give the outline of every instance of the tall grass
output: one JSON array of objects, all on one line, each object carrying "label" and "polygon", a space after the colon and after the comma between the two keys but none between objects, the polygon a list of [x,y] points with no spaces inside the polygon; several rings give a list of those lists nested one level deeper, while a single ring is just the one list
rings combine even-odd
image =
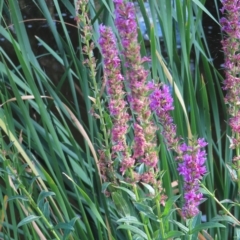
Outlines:
[{"label": "tall grass", "polygon": [[[151,73],[150,79],[168,84],[172,89],[174,100],[173,118],[177,128],[177,133],[186,141],[194,136],[205,138],[208,143],[207,150],[207,167],[208,173],[204,179],[206,201],[201,205],[202,219],[212,223],[201,225],[201,215],[194,219],[195,233],[190,233],[179,211],[182,205],[182,180],[177,171],[173,153],[169,151],[159,133],[159,164],[164,173],[162,180],[164,189],[169,200],[162,218],[166,233],[165,238],[156,231],[158,224],[149,219],[150,210],[131,200],[131,192],[122,187],[112,193],[111,198],[107,198],[104,193],[108,186],[102,183],[98,162],[99,152],[103,147],[103,127],[98,117],[93,112],[94,101],[98,98],[104,111],[103,116],[108,129],[111,124],[107,106],[107,97],[103,91],[102,62],[98,43],[100,22],[108,26],[118,35],[113,19],[114,13],[114,4],[110,1],[100,0],[96,3],[92,0],[88,4],[88,11],[93,28],[92,40],[95,44],[95,54],[97,62],[96,73],[96,84],[98,91],[94,87],[88,66],[84,62],[82,31],[78,30],[77,24],[71,22],[72,26],[61,16],[63,12],[75,17],[75,3],[69,0],[61,1],[53,0],[54,9],[59,18],[59,23],[54,18],[47,1],[34,1],[41,14],[41,20],[33,19],[47,25],[47,31],[52,40],[50,45],[36,30],[34,39],[28,32],[18,1],[0,1],[0,32],[5,39],[6,45],[0,45],[0,76],[1,104],[0,113],[1,143],[0,239],[7,239],[128,239],[146,239],[143,226],[149,226],[151,239],[169,239],[182,235],[195,239],[229,239],[237,235],[238,231],[233,224],[240,225],[232,216],[228,217],[225,209],[221,207],[210,193],[214,193],[218,200],[229,210],[235,207],[234,214],[238,218],[237,209],[232,201],[237,197],[237,189],[226,166],[231,162],[232,156],[227,137],[230,133],[226,123],[228,117],[223,99],[221,84],[223,78],[211,61],[211,55],[202,25],[202,17],[205,13],[215,20],[204,6],[205,0],[149,1],[153,22],[150,21],[142,0],[137,1],[146,25],[149,38],[148,48],[140,31],[138,36],[142,54],[150,54],[151,64],[144,65]],[[164,36],[160,41],[156,29],[159,23]],[[39,42],[45,50],[38,55],[35,46]],[[143,222],[139,221],[139,212],[145,213]],[[223,223],[225,228],[214,225],[214,221]],[[49,74],[47,69],[54,65],[58,66]],[[69,29],[75,33],[73,38],[69,33]],[[5,47],[11,47],[11,53]]]}]

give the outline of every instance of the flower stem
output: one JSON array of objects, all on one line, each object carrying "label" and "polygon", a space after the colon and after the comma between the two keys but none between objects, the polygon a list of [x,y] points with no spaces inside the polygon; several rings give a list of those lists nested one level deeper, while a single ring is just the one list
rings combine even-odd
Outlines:
[{"label": "flower stem", "polygon": [[[237,160],[236,166],[237,170],[237,178],[238,190],[238,194],[240,197],[240,160]],[[236,147],[236,153],[237,159],[240,155],[240,147]],[[236,139],[239,139],[239,133],[236,133]]]},{"label": "flower stem", "polygon": [[128,238],[130,240],[132,240],[132,235],[130,230],[127,230]]},{"label": "flower stem", "polygon": [[[144,228],[146,235],[147,233],[147,238],[148,240],[152,240],[152,239],[149,232],[148,227],[144,222],[144,215],[141,211],[139,214],[140,214],[140,217],[142,221]],[[138,193],[137,187],[136,184],[133,184],[133,190],[136,196],[136,201],[138,202],[140,199]],[[132,179],[134,178],[133,172],[134,171],[130,170]]]},{"label": "flower stem", "polygon": [[83,46],[83,53],[84,53],[86,57],[85,58],[84,63],[89,70],[89,75],[92,81],[94,93],[95,93],[95,100],[94,105],[95,103],[95,109],[98,111],[101,128],[101,129],[103,133],[103,139],[105,146],[106,151],[105,153],[109,160],[110,159],[109,140],[109,136],[107,132],[105,120],[102,107],[101,104],[101,94],[97,83],[96,76],[96,61],[93,54],[94,44],[92,41],[92,28],[91,21],[88,16],[87,11],[87,5],[88,1],[86,0],[81,2],[80,7],[81,12],[78,16],[79,21],[79,28],[80,28]]},{"label": "flower stem", "polygon": [[164,226],[161,215],[161,211],[160,202],[158,198],[156,198],[157,213],[158,214],[159,224],[161,236],[164,238],[165,236]]},{"label": "flower stem", "polygon": [[240,225],[240,221],[232,215],[230,211],[222,205],[222,203],[216,198],[214,194],[209,191],[203,184],[200,184],[209,195],[213,198],[224,211],[225,213],[234,219],[234,222],[235,220],[237,224]]}]

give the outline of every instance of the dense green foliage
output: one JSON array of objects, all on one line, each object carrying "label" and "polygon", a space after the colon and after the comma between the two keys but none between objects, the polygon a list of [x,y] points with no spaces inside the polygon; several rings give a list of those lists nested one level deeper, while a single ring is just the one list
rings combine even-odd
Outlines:
[{"label": "dense green foliage", "polygon": [[[83,39],[76,23],[63,19],[62,13],[76,17],[75,7],[72,1],[66,0],[61,1],[53,0],[51,5],[46,1],[36,0],[34,8],[40,15],[32,21],[47,26],[45,35],[39,35],[37,30],[32,37],[27,26],[28,22],[22,15],[24,8],[15,1],[0,1],[0,33],[6,39],[4,44],[0,45],[0,93],[1,98],[0,119],[1,136],[0,145],[0,174],[1,178],[0,205],[0,239],[79,239],[83,240],[130,239],[147,239],[143,225],[149,226],[151,239],[171,239],[185,235],[186,239],[197,239],[197,235],[203,239],[230,239],[238,234],[239,209],[233,201],[237,201],[237,190],[229,171],[233,152],[229,148],[227,118],[228,118],[221,86],[222,77],[211,61],[212,57],[205,36],[202,25],[203,11],[215,21],[204,5],[206,0],[175,0],[173,5],[169,0],[149,1],[153,22],[149,21],[142,0],[137,1],[145,21],[151,44],[147,47],[139,30],[139,40],[142,56],[150,54],[151,63],[143,65],[152,72],[151,78],[171,85],[173,90],[174,104],[173,118],[179,135],[186,140],[194,136],[204,138],[207,142],[207,173],[203,185],[209,190],[203,189],[206,200],[201,206],[202,213],[208,223],[201,225],[201,215],[193,219],[190,231],[179,213],[182,203],[182,178],[178,175],[173,154],[168,150],[159,133],[159,156],[161,169],[165,171],[162,180],[168,200],[166,206],[162,208],[162,217],[158,220],[164,223],[165,236],[160,236],[158,221],[154,221],[154,209],[131,199],[132,192],[126,192],[126,188],[114,189],[111,197],[107,198],[103,193],[108,184],[102,185],[98,162],[99,152],[105,144],[103,122],[109,130],[111,122],[106,104],[107,96],[102,91],[104,86],[102,78],[102,60],[98,50],[99,26],[101,22],[116,31],[113,20],[114,4],[109,0],[88,1],[88,12],[94,29],[92,39],[96,47],[94,51],[97,63],[95,83],[92,81],[91,70],[82,62],[86,57],[82,50]],[[102,110],[102,120],[92,114],[94,102],[99,99]],[[164,36],[160,41],[155,30],[159,21]],[[54,20],[54,13],[58,15],[59,21]],[[228,214],[227,210],[231,211],[236,218]],[[143,213],[144,217],[139,218],[139,211]],[[47,37],[51,38],[51,44],[46,41]],[[40,42],[42,51],[37,50]],[[180,42],[176,42],[176,33]]]}]

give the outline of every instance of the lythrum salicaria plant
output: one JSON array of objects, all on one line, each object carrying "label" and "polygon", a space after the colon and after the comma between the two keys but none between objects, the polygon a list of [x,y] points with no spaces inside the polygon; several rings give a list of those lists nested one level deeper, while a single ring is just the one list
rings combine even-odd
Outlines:
[{"label": "lythrum salicaria plant", "polygon": [[223,89],[227,91],[227,93],[225,97],[225,101],[228,107],[230,117],[229,124],[232,130],[232,136],[230,137],[231,143],[231,148],[236,150],[236,155],[233,159],[233,169],[237,171],[237,176],[232,175],[234,181],[236,181],[238,185],[238,195],[240,195],[240,75],[240,67],[239,63],[240,57],[239,53],[240,45],[240,27],[239,23],[240,13],[240,2],[238,1],[223,0],[222,2],[223,6],[221,10],[225,17],[221,18],[220,22],[222,26],[222,31],[226,33],[226,35],[222,41],[223,50],[225,55],[225,78],[224,85]]},{"label": "lythrum salicaria plant", "polygon": [[[99,42],[103,58],[104,68],[104,77],[107,84],[108,106],[112,122],[110,155],[102,154],[100,160],[101,171],[103,176],[103,181],[110,181],[112,185],[116,183],[116,179],[122,183],[122,186],[127,186],[134,192],[135,196],[131,199],[139,212],[144,228],[147,239],[153,239],[153,235],[158,233],[160,237],[165,238],[167,235],[163,220],[163,213],[167,198],[162,187],[162,173],[160,169],[159,154],[157,144],[156,132],[160,131],[166,143],[169,150],[174,150],[176,155],[176,160],[178,164],[177,170],[183,178],[184,184],[183,194],[184,204],[182,208],[182,215],[183,219],[191,219],[199,213],[198,207],[204,196],[200,192],[199,183],[206,172],[206,168],[204,164],[206,160],[206,152],[202,149],[208,144],[202,139],[189,139],[190,145],[184,143],[177,137],[176,130],[176,126],[173,122],[170,112],[174,109],[173,102],[169,86],[162,84],[157,84],[152,80],[148,81],[149,73],[143,66],[143,63],[151,60],[146,57],[142,58],[140,52],[140,46],[137,39],[137,24],[135,18],[134,4],[119,0],[115,0],[115,23],[119,33],[121,46],[123,50],[119,52],[116,38],[111,28],[101,25]],[[158,231],[152,233],[150,228],[145,223],[147,217],[148,221],[156,221],[159,227]],[[129,239],[132,239],[131,228],[127,228]],[[124,59],[122,67],[119,55],[120,53]],[[114,188],[109,188],[109,195],[113,194]],[[121,71],[121,67],[125,68],[124,75]],[[160,123],[161,129],[158,128],[156,122]],[[141,185],[147,187],[142,191]]]},{"label": "lythrum salicaria plant", "polygon": [[222,7],[220,10],[223,16],[220,20],[220,22],[224,36],[222,42],[222,47],[224,54],[225,60],[224,64],[225,76],[224,84],[223,88],[226,92],[225,99],[224,99],[228,109],[229,116],[228,123],[231,129],[231,136],[228,136],[230,143],[230,148],[234,150],[235,155],[233,159],[229,159],[227,164],[229,172],[232,182],[237,184],[237,190],[234,196],[234,201],[231,202],[232,206],[235,207],[234,214],[228,210],[223,206],[221,206],[224,211],[228,214],[234,223],[236,227],[233,235],[239,238],[240,234],[238,229],[240,225],[239,218],[240,187],[240,74],[240,66],[239,64],[240,56],[239,52],[240,48],[240,1],[234,0],[235,1],[226,0],[222,0]]}]

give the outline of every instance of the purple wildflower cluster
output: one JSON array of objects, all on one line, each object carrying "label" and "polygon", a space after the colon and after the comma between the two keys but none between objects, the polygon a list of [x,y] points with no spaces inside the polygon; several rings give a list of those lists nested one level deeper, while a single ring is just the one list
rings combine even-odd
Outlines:
[{"label": "purple wildflower cluster", "polygon": [[199,191],[199,182],[203,176],[206,172],[206,168],[204,164],[206,160],[206,154],[205,150],[200,150],[208,144],[202,139],[198,139],[197,141],[192,141],[191,147],[184,143],[180,145],[180,141],[177,137],[176,131],[176,127],[170,114],[173,109],[173,101],[172,97],[170,93],[170,88],[166,85],[158,86],[150,82],[148,85],[152,92],[149,97],[150,99],[150,106],[151,110],[155,113],[158,119],[162,126],[162,133],[166,141],[169,148],[174,150],[177,154],[176,159],[178,163],[178,167],[177,169],[180,175],[182,175],[184,183],[184,205],[182,209],[182,213],[184,218],[192,218],[199,213],[198,207],[202,199],[202,195]]},{"label": "purple wildflower cluster", "polygon": [[226,33],[226,35],[222,42],[222,46],[224,51],[225,57],[225,78],[224,85],[223,89],[228,91],[225,97],[225,101],[228,106],[229,112],[231,116],[229,123],[232,129],[233,134],[236,138],[233,137],[233,143],[232,147],[234,148],[240,144],[240,140],[239,136],[240,130],[240,110],[239,106],[240,100],[240,78],[239,74],[240,68],[240,55],[239,51],[240,47],[240,1],[236,0],[222,0],[222,7],[221,11],[226,16],[221,18],[220,22],[222,26],[222,30]]},{"label": "purple wildflower cluster", "polygon": [[147,79],[149,72],[145,70],[142,64],[143,62],[149,60],[146,58],[142,58],[140,52],[140,48],[137,37],[137,24],[135,18],[135,11],[133,3],[124,2],[123,0],[115,0],[116,11],[115,12],[116,16],[115,23],[119,32],[123,49],[123,55],[125,59],[126,75],[126,81],[130,89],[130,93],[128,97],[130,104],[136,118],[136,122],[134,124],[134,135],[135,133],[133,152],[134,150],[134,158],[138,160],[138,162],[143,163],[147,166],[155,168],[158,161],[156,150],[156,141],[155,136],[156,128],[151,119],[151,112],[149,106]]},{"label": "purple wildflower cluster", "polygon": [[163,127],[162,133],[167,143],[169,148],[175,149],[177,145],[179,140],[176,136],[176,126],[173,122],[173,120],[170,114],[170,110],[171,111],[174,109],[173,104],[173,99],[171,95],[169,86],[165,85],[160,86],[156,85],[151,82],[148,85],[150,90],[152,90],[152,91],[149,97],[150,101],[150,107],[153,112],[155,112],[156,116],[157,116],[159,121]]},{"label": "purple wildflower cluster", "polygon": [[156,168],[158,160],[156,149],[156,135],[155,137],[156,128],[152,119],[151,112],[149,107],[150,101],[148,97],[149,91],[147,84],[148,71],[145,70],[142,64],[148,58],[141,58],[140,51],[140,47],[137,40],[137,24],[135,20],[135,16],[134,5],[131,3],[127,3],[122,0],[115,1],[116,12],[115,10],[116,17],[115,22],[121,37],[121,42],[124,49],[122,53],[126,64],[126,70],[125,83],[130,90],[126,98],[130,104],[131,109],[134,121],[133,125],[134,135],[133,145],[131,149],[127,147],[126,140],[126,136],[129,120],[129,116],[127,112],[127,105],[125,99],[125,95],[123,83],[123,77],[120,70],[120,61],[118,56],[116,40],[114,35],[111,29],[103,26],[100,27],[100,38],[99,43],[101,47],[104,60],[104,71],[107,82],[107,92],[109,96],[109,107],[110,113],[113,119],[112,137],[113,145],[112,150],[113,158],[121,153],[120,171],[123,175],[131,171],[139,164],[144,164],[148,172],[148,178],[146,178],[146,174],[139,175],[133,174],[134,178],[132,181],[154,182],[150,179],[155,179],[154,170]]},{"label": "purple wildflower cluster", "polygon": [[148,102],[147,94],[148,89],[146,84],[147,82],[148,72],[143,68],[142,63],[145,61],[141,58],[140,51],[140,47],[138,43],[137,36],[137,26],[135,18],[135,12],[133,3],[126,3],[122,0],[115,0],[116,8],[115,12],[116,16],[115,23],[119,32],[121,38],[121,42],[123,47],[123,53],[125,60],[125,66],[127,70],[126,74],[127,82],[130,88],[131,94],[128,98],[130,102],[132,109],[140,119],[144,116],[144,121],[151,115],[150,111],[146,107],[146,101]]},{"label": "purple wildflower cluster", "polygon": [[119,60],[116,44],[116,39],[111,29],[107,27],[100,25],[100,36],[99,43],[101,47],[104,60],[104,72],[107,79],[107,92],[110,98],[109,103],[109,107],[110,113],[113,118],[112,137],[113,144],[112,149],[112,158],[116,157],[116,154],[121,152],[123,156],[123,160],[121,170],[124,174],[127,168],[133,167],[134,163],[134,159],[130,157],[127,150],[126,139],[126,135],[128,128],[129,115],[127,112],[127,104],[124,99],[125,95],[123,81],[123,77],[121,73],[120,58]]},{"label": "purple wildflower cluster", "polygon": [[[107,91],[109,98],[109,109],[113,120],[112,137],[113,144],[112,149],[112,158],[121,155],[120,172],[124,175],[130,171],[135,180],[151,184],[157,188],[162,194],[163,190],[160,182],[156,180],[158,158],[156,148],[156,134],[157,129],[153,119],[153,112],[156,115],[162,127],[162,133],[167,142],[169,149],[174,149],[178,155],[177,159],[178,163],[178,170],[184,181],[184,193],[185,204],[183,208],[183,213],[185,218],[189,218],[195,216],[198,212],[198,205],[202,199],[202,195],[199,191],[199,181],[206,172],[204,165],[206,159],[204,150],[200,150],[207,145],[202,139],[196,140],[190,147],[185,144],[180,145],[176,132],[176,127],[170,114],[173,109],[173,100],[171,96],[170,89],[167,85],[159,85],[147,81],[148,73],[141,64],[149,59],[140,56],[140,47],[137,40],[137,25],[135,19],[134,5],[121,0],[114,0],[116,11],[116,16],[115,23],[118,29],[123,49],[122,53],[125,60],[126,73],[125,78],[121,75],[120,60],[118,56],[117,46],[115,36],[110,28],[103,26],[100,27],[100,38],[99,43],[101,47],[104,61],[104,73],[107,80]],[[134,120],[133,126],[134,134],[134,139],[132,149],[127,145],[126,138],[129,122],[130,120]],[[140,175],[133,171],[136,165],[143,163],[146,167],[146,172]],[[125,94],[123,80],[130,92]],[[133,118],[130,119],[129,113],[131,109]],[[161,200],[165,201],[165,196],[161,195]],[[127,108],[129,102],[130,109]]]},{"label": "purple wildflower cluster", "polygon": [[206,171],[205,163],[206,159],[206,154],[205,150],[201,150],[208,144],[202,139],[198,139],[197,141],[193,141],[191,146],[186,145],[185,143],[179,146],[179,154],[177,158],[179,162],[178,167],[179,174],[183,176],[184,186],[184,201],[185,199],[184,205],[182,209],[182,213],[185,218],[191,218],[199,213],[198,207],[203,197],[202,193],[199,193],[199,182],[202,178]]}]

